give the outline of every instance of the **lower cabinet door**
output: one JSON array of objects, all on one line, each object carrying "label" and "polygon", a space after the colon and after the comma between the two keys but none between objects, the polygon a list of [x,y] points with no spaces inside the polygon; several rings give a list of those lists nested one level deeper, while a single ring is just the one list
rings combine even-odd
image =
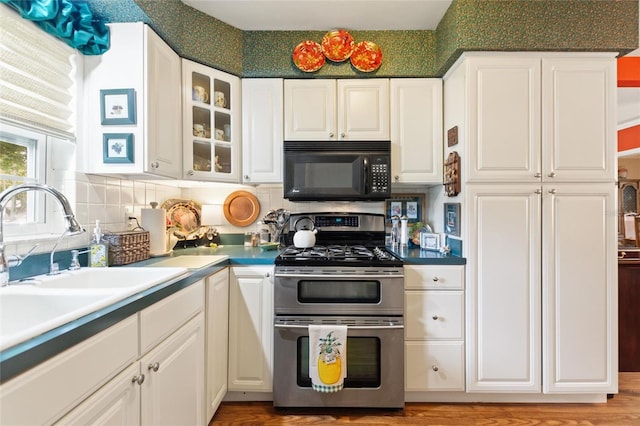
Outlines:
[{"label": "lower cabinet door", "polygon": [[165,425],[169,426],[182,425],[205,425],[204,392],[204,314],[200,313],[158,346],[141,359],[140,364],[141,373],[145,375],[145,380],[142,386],[142,425]]},{"label": "lower cabinet door", "polygon": [[111,425],[132,426],[140,424],[140,395],[141,387],[132,379],[139,376],[139,364],[136,362],[127,368],[90,397],[62,418],[56,425]]},{"label": "lower cabinet door", "polygon": [[410,341],[405,343],[405,391],[464,391],[464,353],[462,341],[440,342]]}]

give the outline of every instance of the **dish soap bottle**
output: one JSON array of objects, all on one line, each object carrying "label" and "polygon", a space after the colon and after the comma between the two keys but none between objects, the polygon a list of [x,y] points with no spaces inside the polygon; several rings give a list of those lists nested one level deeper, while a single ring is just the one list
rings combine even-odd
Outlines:
[{"label": "dish soap bottle", "polygon": [[96,224],[93,233],[94,235],[89,248],[89,267],[108,267],[108,241],[103,240],[100,226],[100,221],[96,219]]}]

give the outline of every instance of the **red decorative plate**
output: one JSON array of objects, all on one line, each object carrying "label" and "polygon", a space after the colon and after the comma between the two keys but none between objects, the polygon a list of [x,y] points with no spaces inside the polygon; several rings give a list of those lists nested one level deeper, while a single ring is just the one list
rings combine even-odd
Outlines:
[{"label": "red decorative plate", "polygon": [[330,60],[336,62],[342,62],[350,57],[354,49],[354,39],[346,30],[334,30],[326,33],[322,40],[322,48],[325,56]]},{"label": "red decorative plate", "polygon": [[302,42],[296,46],[293,52],[293,61],[297,68],[305,72],[314,72],[321,68],[325,62],[325,57],[322,51],[322,48],[320,44],[314,41],[307,40]]},{"label": "red decorative plate", "polygon": [[380,67],[382,60],[382,51],[378,45],[369,41],[364,41],[356,44],[353,52],[350,58],[352,65],[358,70],[362,72],[371,72]]}]

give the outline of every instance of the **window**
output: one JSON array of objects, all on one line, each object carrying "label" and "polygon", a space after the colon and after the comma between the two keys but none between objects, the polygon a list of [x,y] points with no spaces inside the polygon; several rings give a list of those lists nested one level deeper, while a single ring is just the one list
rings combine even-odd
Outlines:
[{"label": "window", "polygon": [[[42,30],[31,22],[21,18],[18,13],[6,5],[0,3],[0,190],[22,183],[46,183],[68,194],[63,185],[69,178],[68,172],[75,169],[75,153],[76,103],[80,98],[78,94],[78,52]],[[62,220],[59,214],[53,214],[59,207],[54,199],[41,192],[27,191],[11,198],[4,212],[3,224],[5,236],[16,240],[36,234],[60,233],[63,229]]]}]

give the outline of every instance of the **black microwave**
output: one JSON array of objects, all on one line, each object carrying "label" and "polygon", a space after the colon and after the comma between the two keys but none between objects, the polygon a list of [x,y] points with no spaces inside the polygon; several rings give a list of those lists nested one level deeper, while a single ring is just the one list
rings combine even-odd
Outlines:
[{"label": "black microwave", "polygon": [[283,152],[283,176],[284,198],[293,201],[377,201],[389,198],[391,191],[391,168],[390,141],[284,141]]}]

